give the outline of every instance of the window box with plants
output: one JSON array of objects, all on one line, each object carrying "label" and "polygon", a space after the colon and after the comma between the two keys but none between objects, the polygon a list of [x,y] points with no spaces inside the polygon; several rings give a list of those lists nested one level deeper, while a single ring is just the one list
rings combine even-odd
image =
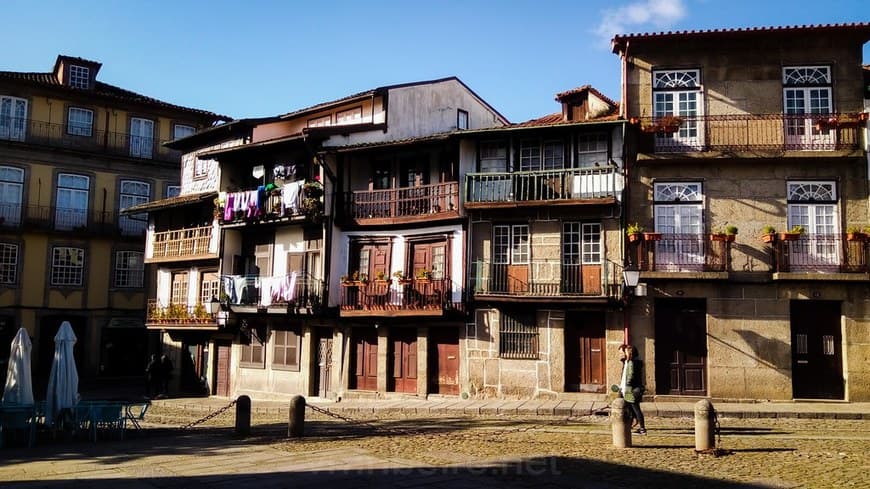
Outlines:
[{"label": "window box with plants", "polygon": [[644,231],[643,233],[642,231],[643,240],[646,241],[660,241],[663,237],[662,233],[658,232],[650,231],[651,232]]},{"label": "window box with plants", "polygon": [[642,235],[643,229],[638,223],[634,223],[627,226],[626,231],[627,236],[630,243],[640,241],[643,237]]},{"label": "window box with plants", "polygon": [[805,231],[804,227],[800,225],[794,225],[789,231],[780,233],[778,238],[784,241],[796,241],[800,239],[802,235]]},{"label": "window box with plants", "polygon": [[398,270],[393,273],[393,277],[397,280],[398,283],[403,284],[410,283],[411,281],[405,276],[403,271],[399,270]]},{"label": "window box with plants", "polygon": [[682,118],[672,115],[665,115],[653,120],[653,124],[642,127],[642,132],[653,133],[657,133],[672,134],[678,131],[684,121]]},{"label": "window box with plants", "polygon": [[775,242],[777,235],[776,230],[773,226],[767,225],[762,228],[760,239],[764,243],[771,243]]},{"label": "window box with plants", "polygon": [[713,241],[734,242],[738,231],[738,227],[731,225],[727,225],[724,229],[715,231],[710,235],[710,239]]},{"label": "window box with plants", "polygon": [[416,281],[420,282],[424,281],[427,282],[432,279],[432,274],[431,270],[425,269],[417,269],[415,272]]},{"label": "window box with plants", "polygon": [[846,240],[851,241],[862,242],[867,240],[867,235],[865,231],[868,228],[862,228],[854,226],[847,227],[846,236]]}]

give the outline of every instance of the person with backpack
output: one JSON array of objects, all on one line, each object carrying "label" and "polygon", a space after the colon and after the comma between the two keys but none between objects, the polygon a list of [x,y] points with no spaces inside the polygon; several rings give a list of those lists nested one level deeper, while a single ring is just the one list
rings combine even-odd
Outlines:
[{"label": "person with backpack", "polygon": [[645,427],[645,419],[640,405],[645,391],[643,363],[638,357],[639,356],[637,348],[631,345],[621,345],[620,350],[622,354],[623,369],[622,380],[620,389],[634,420],[632,427],[638,426],[634,433],[641,435],[645,435],[647,431]]}]

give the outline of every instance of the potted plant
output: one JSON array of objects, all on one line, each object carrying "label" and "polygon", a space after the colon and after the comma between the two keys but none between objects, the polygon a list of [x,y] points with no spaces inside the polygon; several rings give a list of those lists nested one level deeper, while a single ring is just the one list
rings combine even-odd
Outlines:
[{"label": "potted plant", "polygon": [[665,115],[655,119],[654,120],[653,124],[642,128],[643,132],[659,133],[669,133],[671,134],[677,132],[684,121],[682,118],[672,115]]},{"label": "potted plant", "polygon": [[717,228],[710,233],[709,237],[711,241],[727,241],[727,236],[723,229]]},{"label": "potted plant", "polygon": [[798,240],[805,230],[803,226],[799,225],[794,225],[789,231],[780,233],[779,238],[784,241],[794,241]]},{"label": "potted plant", "polygon": [[646,241],[660,241],[662,238],[662,233],[658,232],[648,232],[644,231],[643,233],[642,231],[643,239]]},{"label": "potted plant", "polygon": [[643,228],[637,223],[627,225],[626,232],[629,242],[635,242],[641,239],[641,235]]},{"label": "potted plant", "polygon": [[846,237],[847,241],[865,241],[867,237],[860,227],[854,226],[848,226],[846,233]]},{"label": "potted plant", "polygon": [[736,237],[738,233],[738,228],[733,225],[726,225],[724,230],[726,237],[726,241],[731,242],[735,241]]},{"label": "potted plant", "polygon": [[427,280],[431,279],[431,271],[427,269],[423,268],[415,270],[415,275],[418,280]]},{"label": "potted plant", "polygon": [[762,229],[762,233],[760,237],[763,243],[773,243],[776,238],[776,231],[774,227],[770,225],[765,225]]},{"label": "potted plant", "polygon": [[814,126],[817,131],[824,131],[838,127],[839,121],[836,116],[826,116],[816,120]]}]

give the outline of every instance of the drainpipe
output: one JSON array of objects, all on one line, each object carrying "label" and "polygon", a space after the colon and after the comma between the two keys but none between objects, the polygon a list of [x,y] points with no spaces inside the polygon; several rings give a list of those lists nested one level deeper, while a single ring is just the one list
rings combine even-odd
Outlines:
[{"label": "drainpipe", "polygon": [[[630,166],[631,162],[630,153],[626,151],[628,144],[628,126],[624,122],[623,127],[623,172],[624,178],[622,227],[621,231],[625,229],[630,221],[629,217],[630,199]],[[625,121],[628,117],[628,96],[627,81],[629,40],[626,40],[625,47],[621,56],[621,93],[620,114]],[[625,281],[623,278],[623,313],[624,317],[623,332],[623,344],[629,344],[630,336],[630,320],[629,297],[625,289]],[[625,234],[620,231],[620,242],[624,251],[623,262],[623,271],[630,260],[630,251],[625,241]]]}]

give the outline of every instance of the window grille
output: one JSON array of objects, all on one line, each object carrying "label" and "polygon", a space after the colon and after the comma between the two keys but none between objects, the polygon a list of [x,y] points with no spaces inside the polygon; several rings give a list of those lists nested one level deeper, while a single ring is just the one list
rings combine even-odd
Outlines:
[{"label": "window grille", "polygon": [[517,359],[539,359],[538,353],[539,333],[532,314],[503,313],[501,317],[499,352],[500,358]]}]

